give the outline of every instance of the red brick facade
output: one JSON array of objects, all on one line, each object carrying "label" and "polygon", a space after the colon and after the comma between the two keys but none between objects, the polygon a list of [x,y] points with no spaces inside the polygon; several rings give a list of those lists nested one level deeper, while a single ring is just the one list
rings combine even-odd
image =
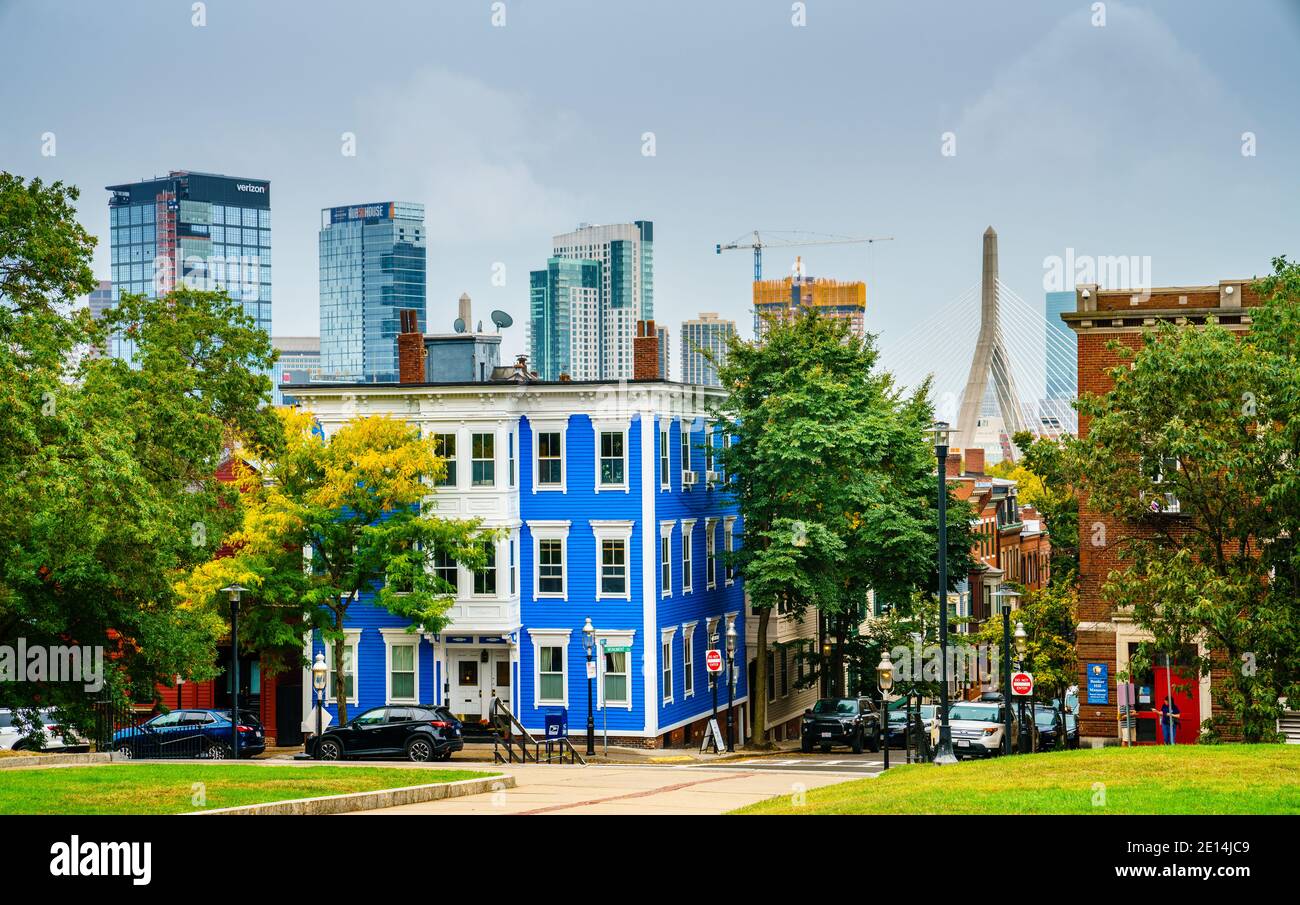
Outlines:
[{"label": "red brick facade", "polygon": [[659,342],[654,320],[645,321],[637,321],[637,333],[633,340],[633,380],[653,380],[659,378]]}]

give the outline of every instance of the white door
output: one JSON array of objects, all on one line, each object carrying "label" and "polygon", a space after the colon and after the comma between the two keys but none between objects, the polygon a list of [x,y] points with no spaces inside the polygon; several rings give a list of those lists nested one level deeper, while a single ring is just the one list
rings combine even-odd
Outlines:
[{"label": "white door", "polygon": [[514,710],[511,692],[511,659],[508,651],[498,651],[491,654],[491,670],[488,680],[490,684],[487,701],[491,699],[493,691],[506,707],[514,714]]},{"label": "white door", "polygon": [[451,689],[451,709],[453,713],[460,714],[467,721],[477,721],[485,716],[485,709],[482,684],[483,672],[487,664],[480,664],[478,652],[471,654],[458,654],[453,657],[453,669]]}]

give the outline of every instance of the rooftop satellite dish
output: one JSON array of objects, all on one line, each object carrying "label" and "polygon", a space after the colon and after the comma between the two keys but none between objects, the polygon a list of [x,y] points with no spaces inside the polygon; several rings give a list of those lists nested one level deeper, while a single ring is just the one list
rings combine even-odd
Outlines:
[{"label": "rooftop satellite dish", "polygon": [[493,310],[490,316],[492,321],[496,326],[499,333],[501,329],[513,326],[513,318],[506,312],[499,310]]},{"label": "rooftop satellite dish", "polygon": [[453,328],[456,333],[461,333],[465,332],[466,326],[464,320],[458,317],[454,322]]}]

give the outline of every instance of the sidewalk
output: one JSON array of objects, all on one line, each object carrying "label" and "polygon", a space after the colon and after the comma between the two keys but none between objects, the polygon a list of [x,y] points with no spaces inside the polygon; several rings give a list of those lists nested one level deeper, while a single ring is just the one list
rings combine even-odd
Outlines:
[{"label": "sidewalk", "polygon": [[[799,750],[799,741],[778,742],[766,749],[739,747],[732,753],[702,753],[693,748],[649,749],[609,746],[607,751],[598,739],[595,748],[596,754],[589,758],[585,757],[585,740],[571,738],[579,753],[591,764],[613,764],[646,765],[679,764],[683,765],[704,764],[782,755]],[[493,745],[489,742],[468,742],[462,751],[455,753],[448,765],[453,766],[458,762],[493,763]],[[302,753],[300,746],[269,749],[259,758],[277,760],[291,760]]]}]

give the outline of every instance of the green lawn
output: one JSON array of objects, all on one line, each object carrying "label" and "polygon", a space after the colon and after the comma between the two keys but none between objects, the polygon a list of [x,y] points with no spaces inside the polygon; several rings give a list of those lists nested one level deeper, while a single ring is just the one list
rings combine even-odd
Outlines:
[{"label": "green lawn", "polygon": [[[325,766],[300,767],[241,764],[133,764],[93,766],[0,771],[0,814],[170,814],[275,801],[481,778],[490,774],[474,771]],[[195,796],[201,791],[206,800],[195,804]]]},{"label": "green lawn", "polygon": [[760,802],[734,812],[744,814],[1243,814],[1300,813],[1300,745],[1225,745],[1089,749],[964,762],[954,766],[917,765],[896,767],[874,779],[859,780],[808,791],[802,803],[789,795]]}]

